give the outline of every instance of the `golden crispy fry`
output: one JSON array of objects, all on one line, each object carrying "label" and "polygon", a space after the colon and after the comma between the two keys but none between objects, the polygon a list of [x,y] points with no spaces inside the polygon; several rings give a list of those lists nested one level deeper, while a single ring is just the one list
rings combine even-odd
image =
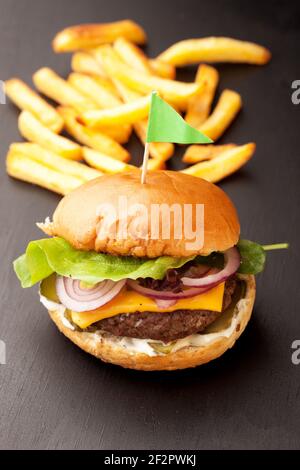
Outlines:
[{"label": "golden crispy fry", "polygon": [[257,64],[265,64],[270,60],[271,54],[269,50],[261,46],[254,43],[239,40],[223,37],[209,37],[198,39],[190,39],[178,42],[159,55],[157,59],[175,66],[183,66],[201,62],[233,62]]},{"label": "golden crispy fry", "polygon": [[146,55],[141,49],[131,42],[121,37],[116,40],[114,44],[114,48],[124,62],[128,65],[144,73],[174,80],[176,73],[175,67],[157,60],[150,60]]},{"label": "golden crispy fry", "polygon": [[[169,159],[173,155],[175,147],[172,143],[151,143],[149,148],[150,152],[150,156],[159,160],[165,161]],[[122,97],[123,101],[129,103],[139,99],[141,95],[128,88],[121,82],[114,80],[117,89]],[[146,137],[148,125],[148,119],[147,119],[137,122],[133,126],[135,131],[141,142],[145,145],[146,141]]]},{"label": "golden crispy fry", "polygon": [[98,128],[97,129],[102,133],[106,135],[119,144],[126,144],[128,141],[130,137],[132,132],[132,128],[131,125],[124,125],[122,126],[102,126]]},{"label": "golden crispy fry", "polygon": [[106,72],[111,78],[115,78],[121,81],[127,86],[138,92],[143,94],[150,93],[154,90],[158,91],[164,99],[185,110],[189,99],[201,90],[202,84],[188,83],[165,79],[140,72],[136,74],[136,70],[126,64],[120,59],[118,55],[111,46],[102,46],[93,51],[96,58],[101,61]]},{"label": "golden crispy fry", "polygon": [[204,64],[199,66],[198,71],[196,77],[196,82],[203,83],[204,81],[205,86],[201,92],[193,97],[189,102],[185,119],[192,127],[199,127],[208,117],[211,111],[211,107],[219,80],[219,75],[217,70],[209,65]]},{"label": "golden crispy fry", "polygon": [[132,124],[141,120],[148,116],[150,107],[150,103],[151,97],[147,95],[146,97],[142,97],[135,101],[128,103],[126,103],[114,108],[102,110],[95,110],[87,111],[81,115],[81,118],[85,124],[91,127],[95,127],[119,125],[126,124]]},{"label": "golden crispy fry", "polygon": [[[111,88],[103,83],[102,79],[97,79],[93,77],[80,74],[74,73],[70,75],[68,80],[71,85],[78,89],[78,91],[89,98],[94,101],[98,108],[102,109],[113,108],[122,105],[122,100],[118,97],[115,88],[113,92],[113,84],[111,84]],[[120,143],[124,143],[128,141],[131,133],[131,126],[127,125],[119,125],[115,127],[102,128],[103,132],[108,134]]]},{"label": "golden crispy fry", "polygon": [[100,64],[94,59],[92,55],[86,52],[77,52],[72,55],[71,67],[74,72],[87,74],[94,75],[98,75],[104,78],[106,74]]},{"label": "golden crispy fry", "polygon": [[118,97],[116,90],[111,80],[107,76],[103,68],[99,62],[95,58],[91,53],[85,52],[78,52],[73,54],[72,59],[71,65],[73,72],[90,76],[108,91],[114,94]]},{"label": "golden crispy fry", "polygon": [[122,82],[117,79],[113,78],[113,82],[117,91],[122,99],[124,103],[130,103],[140,99],[143,95],[129,88]]},{"label": "golden crispy fry", "polygon": [[53,41],[53,48],[55,52],[70,52],[82,49],[88,49],[106,43],[111,43],[119,37],[123,37],[137,44],[145,44],[147,39],[146,34],[140,26],[131,20],[118,21],[118,22],[102,24],[85,24],[73,26],[65,29],[57,34]]},{"label": "golden crispy fry", "polygon": [[238,113],[240,111],[242,104],[241,96],[236,92],[231,90],[224,90],[221,95],[219,100],[213,112],[208,118],[198,129],[214,141],[221,137],[225,131],[227,129]]},{"label": "golden crispy fry", "polygon": [[10,151],[7,156],[6,164],[7,168],[7,173],[11,176],[29,183],[35,184],[62,195],[65,195],[77,188],[83,183],[82,179],[56,171],[20,153],[16,152]]},{"label": "golden crispy fry", "polygon": [[130,156],[127,150],[107,135],[97,130],[91,129],[83,125],[78,122],[76,112],[70,108],[59,107],[58,110],[64,120],[66,129],[70,135],[71,135],[82,144],[109,155],[118,160],[127,162],[130,158]]},{"label": "golden crispy fry", "polygon": [[152,70],[154,74],[163,78],[172,79],[170,80],[175,80],[176,76],[176,68],[173,66],[155,59],[149,59],[149,62]]},{"label": "golden crispy fry", "polygon": [[235,172],[248,162],[254,153],[256,146],[254,143],[249,143],[242,146],[238,146],[228,150],[209,161],[201,162],[181,171],[184,173],[199,177],[211,182],[215,183]]},{"label": "golden crispy fry", "polygon": [[80,93],[65,80],[58,76],[55,72],[50,69],[45,67],[37,71],[33,76],[34,83],[38,90],[42,93],[63,106],[73,106],[79,113],[90,109],[95,109],[95,103]]},{"label": "golden crispy fry", "polygon": [[232,144],[218,145],[210,144],[212,145],[192,145],[188,147],[184,155],[182,161],[186,163],[193,164],[203,161],[212,159],[219,155],[225,151],[230,149],[236,147],[236,144]]},{"label": "golden crispy fry", "polygon": [[115,86],[111,79],[107,77],[104,78],[97,75],[93,75],[93,79],[108,91],[113,94],[119,99],[120,99],[120,97],[118,91],[117,91]]},{"label": "golden crispy fry", "polygon": [[36,144],[28,143],[15,143],[10,146],[10,151],[14,153],[21,154],[36,161],[41,164],[54,170],[69,175],[74,176],[80,179],[84,182],[94,179],[102,175],[100,171],[91,168],[84,164],[74,161],[68,160]]},{"label": "golden crispy fry", "polygon": [[122,104],[121,100],[116,97],[117,96],[105,87],[101,85],[99,81],[90,76],[78,73],[71,73],[68,78],[68,83],[73,87],[77,89],[82,95],[86,96],[89,100],[94,101],[97,106],[97,109],[101,109],[112,108],[118,106]]},{"label": "golden crispy fry", "polygon": [[[98,109],[104,109],[117,107],[123,104],[122,103],[121,99],[116,96],[116,92],[114,93],[105,86],[102,85],[100,81],[94,79],[93,77],[82,74],[73,73],[68,77],[68,82],[89,99],[94,101]],[[121,125],[122,124],[114,126],[99,126],[101,131],[114,139],[120,143],[124,143],[128,142],[132,129],[130,125],[127,124]]]},{"label": "golden crispy fry", "polygon": [[27,111],[23,111],[19,117],[18,124],[19,130],[22,136],[31,142],[36,143],[49,150],[60,155],[65,158],[73,160],[80,160],[82,157],[82,150],[80,146],[74,142],[64,137],[57,135],[41,124],[32,114]]},{"label": "golden crispy fry", "polygon": [[98,151],[85,147],[83,149],[83,155],[84,159],[90,166],[106,173],[117,173],[135,170],[137,169],[136,167],[115,159]]},{"label": "golden crispy fry", "polygon": [[[150,144],[149,149],[150,155],[153,159],[157,159],[160,162],[164,162],[171,158],[174,152],[175,148],[172,143],[164,143],[154,142]],[[143,144],[147,143],[146,142],[146,138],[148,125],[148,120],[144,120],[134,124],[134,128],[137,135]]]},{"label": "golden crispy fry", "polygon": [[60,116],[55,109],[22,81],[16,78],[13,78],[5,82],[5,92],[9,97],[20,109],[29,111],[48,128],[55,133],[60,133],[63,127],[63,122]]},{"label": "golden crispy fry", "polygon": [[149,171],[162,170],[166,169],[166,164],[164,160],[160,160],[159,158],[150,158],[148,162],[148,169]]},{"label": "golden crispy fry", "polygon": [[130,137],[132,132],[132,128],[131,125],[124,125],[120,126],[102,126],[98,128],[97,129],[102,133],[106,135],[115,141],[120,144],[124,144],[127,143]]},{"label": "golden crispy fry", "polygon": [[128,65],[137,70],[146,74],[151,75],[153,71],[150,65],[147,57],[141,49],[129,41],[124,38],[120,37],[114,43],[114,49],[123,61]]}]

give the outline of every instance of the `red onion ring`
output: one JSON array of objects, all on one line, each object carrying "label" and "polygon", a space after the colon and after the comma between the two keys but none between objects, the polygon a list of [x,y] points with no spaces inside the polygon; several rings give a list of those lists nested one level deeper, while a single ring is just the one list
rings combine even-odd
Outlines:
[{"label": "red onion ring", "polygon": [[203,288],[218,284],[224,281],[229,277],[235,273],[239,268],[241,260],[240,258],[240,254],[237,248],[234,247],[224,252],[225,265],[222,270],[204,277],[194,278],[184,277],[181,279],[182,283],[186,286]]},{"label": "red onion ring", "polygon": [[[225,252],[225,267],[221,271],[215,268],[211,268],[207,271],[209,275],[198,278],[183,278],[180,280],[186,279],[189,281],[198,283],[201,280],[204,284],[195,286],[189,287],[179,293],[175,293],[170,291],[159,291],[141,286],[138,281],[127,280],[127,284],[134,290],[143,295],[155,299],[155,301],[169,301],[174,300],[176,301],[182,299],[196,296],[206,292],[227,279],[230,276],[236,272],[240,264],[240,256],[238,251],[235,247]],[[209,278],[209,282],[205,281]]]},{"label": "red onion ring", "polygon": [[70,278],[64,278],[64,284],[66,293],[75,300],[81,302],[83,295],[87,301],[91,301],[99,299],[99,295],[105,295],[114,286],[114,282],[106,280],[98,284],[92,288],[86,288],[82,287],[81,281],[77,280],[74,280]]},{"label": "red onion ring", "polygon": [[90,311],[98,308],[104,305],[113,299],[119,293],[126,283],[126,279],[116,282],[110,280],[106,280],[97,284],[90,289],[86,289],[81,286],[81,281],[61,276],[57,276],[56,285],[56,290],[59,300],[67,308],[79,312]]},{"label": "red onion ring", "polygon": [[178,300],[195,296],[205,292],[214,286],[210,286],[205,288],[189,288],[181,292],[176,293],[169,291],[160,291],[144,287],[140,285],[138,281],[128,279],[127,284],[134,290],[142,295],[155,299],[162,300]]},{"label": "red onion ring", "polygon": [[[193,265],[186,271],[185,276],[186,277],[191,277],[196,278],[203,277],[211,271],[213,269],[209,266],[205,265],[200,265],[200,264],[195,266]],[[197,276],[196,277],[195,271],[197,272]],[[192,274],[191,276],[188,274]]]}]

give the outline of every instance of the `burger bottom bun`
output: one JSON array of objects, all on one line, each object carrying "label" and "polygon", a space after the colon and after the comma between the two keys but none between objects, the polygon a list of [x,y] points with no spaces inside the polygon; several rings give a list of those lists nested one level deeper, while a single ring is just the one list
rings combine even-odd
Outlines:
[{"label": "burger bottom bun", "polygon": [[126,368],[149,371],[154,370],[172,370],[190,368],[212,361],[220,356],[233,346],[246,327],[251,316],[255,298],[256,289],[254,276],[248,275],[239,277],[246,282],[246,289],[245,296],[237,304],[231,320],[235,322],[235,328],[228,334],[224,335],[220,334],[207,344],[203,346],[188,346],[173,352],[167,354],[150,356],[141,352],[133,352],[104,336],[98,336],[94,333],[74,331],[63,324],[61,312],[57,311],[49,311],[50,316],[60,331],[74,343],[86,352],[93,355],[105,362],[112,363]]}]

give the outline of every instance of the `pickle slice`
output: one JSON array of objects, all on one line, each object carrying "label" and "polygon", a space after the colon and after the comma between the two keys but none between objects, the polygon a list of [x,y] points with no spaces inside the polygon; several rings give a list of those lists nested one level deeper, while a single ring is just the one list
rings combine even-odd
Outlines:
[{"label": "pickle slice", "polygon": [[231,324],[235,308],[239,300],[245,296],[246,286],[245,282],[239,281],[236,288],[233,296],[232,301],[225,311],[212,323],[205,328],[200,334],[216,333],[228,328]]},{"label": "pickle slice", "polygon": [[148,343],[152,348],[155,352],[165,354],[170,354],[173,348],[176,343],[176,341],[173,342],[168,344],[162,344],[151,342]]},{"label": "pickle slice", "polygon": [[40,285],[40,291],[41,295],[45,297],[49,300],[57,303],[61,303],[60,302],[56,292],[56,274],[52,274],[52,275],[42,281]]}]

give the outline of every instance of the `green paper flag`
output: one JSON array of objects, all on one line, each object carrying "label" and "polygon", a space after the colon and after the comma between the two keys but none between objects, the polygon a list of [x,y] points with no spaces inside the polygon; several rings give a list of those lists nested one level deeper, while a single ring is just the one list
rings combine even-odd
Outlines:
[{"label": "green paper flag", "polygon": [[147,136],[146,141],[147,143],[156,142],[167,142],[183,144],[212,143],[213,141],[208,137],[188,124],[171,106],[158,96],[157,92],[153,92],[152,95]]}]

